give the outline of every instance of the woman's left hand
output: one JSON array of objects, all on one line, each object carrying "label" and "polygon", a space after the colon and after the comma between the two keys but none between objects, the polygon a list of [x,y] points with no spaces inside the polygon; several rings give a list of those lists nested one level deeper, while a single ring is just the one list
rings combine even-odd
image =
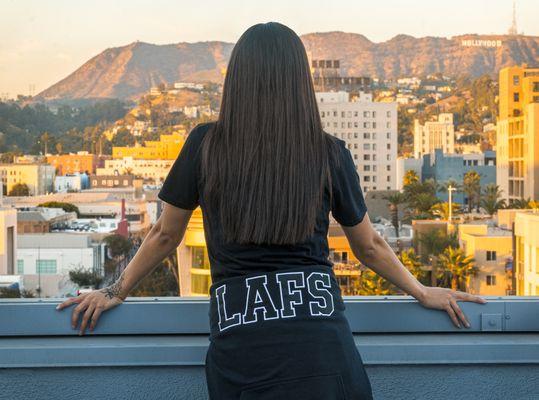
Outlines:
[{"label": "woman's left hand", "polygon": [[459,328],[461,328],[460,320],[466,327],[470,327],[469,321],[458,305],[456,301],[468,301],[483,304],[488,303],[484,298],[460,291],[455,291],[447,288],[429,287],[425,287],[425,293],[418,299],[419,303],[425,307],[434,309],[445,310],[448,314],[455,325]]}]

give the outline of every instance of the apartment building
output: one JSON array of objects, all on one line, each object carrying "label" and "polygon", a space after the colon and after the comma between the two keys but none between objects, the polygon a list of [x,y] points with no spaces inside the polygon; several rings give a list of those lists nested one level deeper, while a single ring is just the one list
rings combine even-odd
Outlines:
[{"label": "apartment building", "polygon": [[76,153],[57,155],[46,155],[46,162],[55,167],[58,175],[70,175],[80,173],[84,173],[89,174],[94,173],[98,163],[98,156],[97,156],[86,151],[80,151]]},{"label": "apartment building", "polygon": [[9,194],[15,185],[20,184],[26,184],[29,189],[30,195],[39,195],[48,193],[53,191],[55,172],[55,168],[48,164],[39,163],[17,164],[5,164],[0,164],[0,176],[6,194]]},{"label": "apartment building", "polygon": [[393,102],[374,102],[370,93],[359,92],[358,96],[351,96],[348,92],[341,91],[337,92],[317,92],[316,96],[324,130],[329,133],[345,141],[352,155],[357,170],[361,180],[361,184],[364,192],[371,190],[394,190],[397,186],[396,171],[397,149],[397,104]]},{"label": "apartment building", "polygon": [[137,159],[133,157],[124,157],[122,158],[109,160],[105,160],[104,167],[98,168],[96,170],[96,176],[105,176],[131,175],[142,178],[145,180],[157,183],[163,182],[167,175],[175,159]]},{"label": "apartment building", "polygon": [[442,149],[444,153],[455,153],[455,136],[453,114],[451,113],[440,113],[435,121],[428,121],[421,125],[418,119],[414,119],[414,157],[419,158],[426,154],[433,152],[436,149]]},{"label": "apartment building", "polygon": [[513,239],[511,230],[489,225],[485,223],[478,224],[460,224],[458,227],[459,240],[467,256],[472,256],[478,271],[476,275],[469,277],[467,284],[467,291],[472,294],[505,296],[512,294],[512,277],[511,273],[512,259],[512,245]]},{"label": "apartment building", "polygon": [[143,146],[139,145],[131,146],[124,146],[120,147],[114,146],[112,149],[112,159],[120,159],[126,157],[131,157],[135,159],[153,160],[157,159],[166,160],[175,160],[182,148],[185,140],[185,134],[180,132],[167,135],[160,135],[160,141],[145,141]]},{"label": "apartment building", "polygon": [[510,204],[513,200],[524,198],[539,199],[539,68],[529,68],[525,65],[503,68],[499,74],[499,114],[497,124],[497,139],[496,143],[498,160],[497,167],[497,183],[503,191],[503,196]]}]

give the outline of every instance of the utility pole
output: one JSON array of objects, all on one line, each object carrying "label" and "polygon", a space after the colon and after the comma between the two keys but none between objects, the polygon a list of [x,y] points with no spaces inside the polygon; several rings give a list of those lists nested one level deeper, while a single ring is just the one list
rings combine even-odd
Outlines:
[{"label": "utility pole", "polygon": [[448,191],[448,199],[449,211],[448,209],[449,215],[448,219],[450,224],[451,224],[452,220],[452,192],[456,190],[457,189],[450,184],[447,189]]}]

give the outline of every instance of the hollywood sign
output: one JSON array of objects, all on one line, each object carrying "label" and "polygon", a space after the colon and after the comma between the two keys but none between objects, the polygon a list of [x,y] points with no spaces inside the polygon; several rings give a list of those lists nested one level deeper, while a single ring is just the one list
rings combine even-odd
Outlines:
[{"label": "hollywood sign", "polygon": [[500,40],[494,40],[472,39],[466,39],[461,41],[461,45],[465,47],[501,47],[502,45],[502,41]]}]

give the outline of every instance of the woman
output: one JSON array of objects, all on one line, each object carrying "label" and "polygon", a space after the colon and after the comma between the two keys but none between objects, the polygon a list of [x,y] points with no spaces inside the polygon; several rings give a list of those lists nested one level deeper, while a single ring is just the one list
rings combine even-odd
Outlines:
[{"label": "woman", "polygon": [[323,131],[318,111],[306,53],[299,37],[284,25],[271,22],[252,26],[241,37],[232,52],[226,76],[219,118],[215,123],[198,124],[190,133],[159,194],[165,205],[162,213],[135,256],[116,282],[112,286],[64,301],[59,308],[76,303],[72,316],[72,324],[75,329],[82,313],[81,335],[88,325],[92,331],[102,312],[122,303],[130,291],[167,255],[179,245],[193,210],[199,205],[203,213],[205,237],[211,266],[212,285],[210,289],[210,345],[206,359],[206,375],[210,399],[372,399],[371,386],[346,318],[341,293],[329,260],[327,237],[330,212],[343,229],[355,256],[364,264],[418,300],[423,306],[446,311],[457,326],[469,324],[456,301],[484,302],[483,298],[443,288],[425,287],[413,277],[371,225],[352,158],[344,142]]}]

